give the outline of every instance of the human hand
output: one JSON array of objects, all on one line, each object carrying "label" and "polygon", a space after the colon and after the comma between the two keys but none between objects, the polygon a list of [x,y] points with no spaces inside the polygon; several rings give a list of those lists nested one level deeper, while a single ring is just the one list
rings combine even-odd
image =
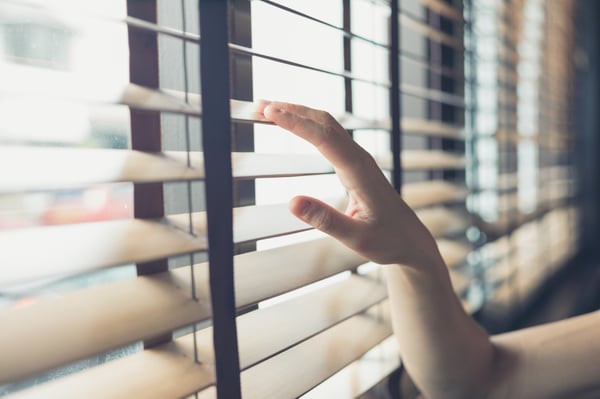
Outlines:
[{"label": "human hand", "polygon": [[314,198],[303,196],[294,197],[289,204],[290,211],[297,217],[314,227],[332,236],[362,256],[374,262],[382,264],[397,264],[418,267],[444,264],[434,239],[415,214],[393,189],[370,154],[357,144],[336,120],[326,112],[295,104],[262,101],[258,107],[258,112],[263,114],[266,119],[306,140],[312,144],[331,162],[338,177],[348,192],[349,198],[348,207],[344,213]]}]

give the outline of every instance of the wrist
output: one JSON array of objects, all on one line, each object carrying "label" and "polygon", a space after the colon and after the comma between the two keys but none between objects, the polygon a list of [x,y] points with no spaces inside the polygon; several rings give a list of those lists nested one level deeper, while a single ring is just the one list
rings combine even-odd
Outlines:
[{"label": "wrist", "polygon": [[448,269],[445,264],[441,256],[421,256],[418,263],[413,263],[409,264],[403,263],[398,263],[387,265],[388,275],[400,284],[404,285],[412,291],[414,289],[421,291],[434,292],[453,291]]}]

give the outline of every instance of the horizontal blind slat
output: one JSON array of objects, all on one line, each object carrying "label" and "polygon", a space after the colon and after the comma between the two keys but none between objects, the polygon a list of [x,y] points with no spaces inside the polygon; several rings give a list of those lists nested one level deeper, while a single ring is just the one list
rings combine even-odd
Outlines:
[{"label": "horizontal blind slat", "polygon": [[457,22],[462,23],[464,22],[463,17],[461,10],[455,8],[450,4],[442,0],[420,0],[421,4],[438,13],[452,19]]},{"label": "horizontal blind slat", "polygon": [[448,203],[462,201],[466,198],[468,191],[465,187],[439,180],[421,182],[404,184],[402,188],[402,197],[411,208],[417,208],[424,207],[436,204]]},{"label": "horizontal blind slat", "polygon": [[437,136],[456,139],[464,139],[465,137],[464,129],[462,127],[440,122],[410,118],[402,118],[402,129],[404,134],[413,134]]},{"label": "horizontal blind slat", "polygon": [[[240,364],[242,369],[246,369],[258,363],[292,347],[373,306],[386,298],[387,294],[384,286],[362,277],[352,276],[350,278],[318,290],[283,302],[264,309],[259,309],[245,314],[237,318]],[[203,347],[209,347],[212,343],[212,329],[208,328],[197,333],[196,343]],[[182,346],[187,346],[189,351],[193,351],[193,335],[187,335],[181,339]]]},{"label": "horizontal blind slat", "polygon": [[355,399],[366,392],[377,384],[381,382],[401,365],[400,356],[396,338],[392,336],[383,341],[360,358],[331,377],[301,397],[301,399],[317,399],[324,398],[347,399]]},{"label": "horizontal blind slat", "polygon": [[438,237],[463,231],[469,226],[467,215],[461,212],[454,211],[441,207],[435,208],[428,208],[415,211],[419,218],[428,229],[434,237]]},{"label": "horizontal blind slat", "polygon": [[[168,215],[161,221],[132,219],[90,223],[29,228],[0,233],[0,247],[5,248],[0,255],[0,261],[9,266],[0,271],[0,286],[51,276],[65,276],[106,267],[161,258],[186,253],[206,250],[206,215],[203,211],[192,214],[195,237],[187,233],[188,214]],[[234,209],[234,242],[241,243],[307,230],[311,227],[294,216],[289,212],[287,204],[239,207]],[[339,208],[344,208],[347,199],[324,199],[328,203]],[[24,244],[37,248],[26,257],[22,255]]]},{"label": "horizontal blind slat", "polygon": [[412,84],[401,84],[401,93],[411,95],[413,96],[447,104],[458,107],[465,107],[465,102],[463,96],[449,93],[443,91],[419,86]]},{"label": "horizontal blind slat", "polygon": [[[353,275],[350,279],[337,284],[288,302],[279,307],[272,307],[253,317],[249,314],[238,319],[240,352],[241,367],[246,368],[295,344],[341,321],[362,311],[386,298],[387,294],[385,287]],[[263,330],[277,333],[267,335],[261,334]]]},{"label": "horizontal blind slat", "polygon": [[204,284],[197,288],[197,301],[191,298],[189,280],[177,279],[176,273],[168,272],[157,275],[140,277],[132,280],[85,289],[56,298],[42,298],[27,307],[0,312],[0,327],[2,334],[0,345],[3,360],[0,364],[0,384],[12,382],[82,359],[96,355],[141,340],[149,339],[170,332],[174,329],[208,317],[210,313],[210,301],[208,297],[207,277],[203,278]]},{"label": "horizontal blind slat", "polygon": [[[0,167],[15,171],[0,183],[0,192],[65,189],[103,183],[139,183],[196,180],[204,179],[203,152],[190,152],[191,167],[187,167],[187,153],[181,152],[147,153],[129,150],[54,148],[39,148],[7,147],[0,150]],[[232,153],[232,164],[234,179],[242,179],[297,176],[332,173],[334,168],[322,157],[313,155],[281,154]],[[440,151],[404,150],[402,158],[404,170],[435,169],[464,169],[465,161],[463,157]],[[391,169],[391,158],[380,156],[376,159],[383,169]],[[44,165],[43,169],[31,168],[34,164]]]},{"label": "horizontal blind slat", "polygon": [[[402,169],[406,171],[423,170],[454,169],[464,169],[465,165],[465,161],[464,157],[447,152],[432,150],[402,150],[401,156]],[[374,157],[378,164],[382,169],[389,170],[393,169],[392,160],[392,156],[385,156],[379,155]]]},{"label": "horizontal blind slat", "polygon": [[15,171],[0,181],[0,191],[15,191],[64,189],[102,183],[132,182],[137,183],[194,179],[204,179],[204,174],[202,153],[191,153],[192,164],[189,168],[182,158],[185,154],[169,154],[147,153],[129,150],[94,149],[6,147],[0,150],[0,168],[10,168]]},{"label": "horizontal blind slat", "polygon": [[308,340],[243,372],[242,373],[242,390],[244,398],[250,399],[255,398],[265,399],[287,397],[296,397],[304,393],[355,360],[371,348],[385,339],[392,333],[390,326],[378,322],[366,316],[355,316]]},{"label": "horizontal blind slat", "polygon": [[[34,387],[6,397],[12,399],[54,398],[78,398],[101,399],[105,398],[124,399],[139,397],[154,399],[162,399],[170,397],[183,397],[208,386],[214,383],[214,372],[211,364],[196,363],[193,358],[181,350],[176,342],[153,349],[146,350],[131,356],[100,365],[88,370]],[[200,351],[206,352],[204,348]]]},{"label": "horizontal blind slat", "polygon": [[[250,207],[242,207],[234,209],[234,241],[238,243],[250,241],[262,238],[266,238],[310,229],[311,227],[291,214],[288,208],[288,204],[277,204],[275,205],[269,205]],[[347,202],[346,198],[338,199],[324,199],[325,202],[339,209],[344,207]]]},{"label": "horizontal blind slat", "polygon": [[[313,228],[291,214],[287,204],[281,204],[239,207],[233,209],[234,227],[234,243],[242,243],[307,230]],[[344,208],[347,202],[347,198],[331,198],[322,200],[338,209]],[[194,226],[198,225],[201,232],[205,230],[204,213],[193,213]],[[187,221],[187,215],[175,215],[166,217],[170,220],[184,225]]]},{"label": "horizontal blind slat", "polygon": [[471,247],[468,245],[458,241],[445,239],[438,239],[437,244],[443,259],[448,268],[453,268],[457,266],[465,260],[468,255],[471,251]]},{"label": "horizontal blind slat", "polygon": [[38,227],[0,232],[0,264],[4,265],[0,273],[0,286],[15,284],[32,279],[53,276],[65,276],[106,267],[166,257],[179,254],[207,250],[207,243],[203,233],[193,237],[180,229],[159,221],[130,219],[80,224]]},{"label": "horizontal blind slat", "polygon": [[352,130],[371,129],[390,130],[391,128],[391,122],[388,120],[380,120],[370,119],[359,117],[350,113],[346,113],[336,116],[336,120],[347,130]]},{"label": "horizontal blind slat", "polygon": [[[187,166],[187,153],[183,152],[169,151],[161,153],[148,153],[130,150],[63,148],[42,148],[6,147],[0,149],[0,169],[13,171],[0,181],[0,192],[32,191],[65,189],[103,183],[137,183],[179,181],[204,179],[203,152],[189,152],[191,167]],[[332,173],[334,168],[321,156],[290,154],[232,153],[232,164],[234,179],[241,179],[297,176]]]},{"label": "horizontal blind slat", "polygon": [[[306,285],[346,270],[352,269],[366,262],[366,260],[332,238],[325,238],[286,246],[269,250],[247,253],[235,257],[236,300],[238,307],[243,307]],[[283,259],[285,266],[281,265]]]},{"label": "horizontal blind slat", "polygon": [[454,37],[431,26],[413,18],[405,14],[401,13],[400,16],[400,24],[418,32],[430,39],[440,42],[446,45],[450,46],[459,51],[463,51],[464,49],[462,41],[460,38]]},{"label": "horizontal blind slat", "polygon": [[[30,81],[24,82],[19,79],[7,79],[0,88],[0,94],[11,96],[17,96],[21,98],[33,97],[74,101],[92,103],[119,104],[128,106],[135,109],[149,110],[169,112],[200,116],[201,108],[199,103],[186,103],[184,96],[172,91],[153,89],[131,83],[118,87],[107,87],[103,82],[77,79],[67,75],[56,75],[50,80],[46,74],[40,74],[30,73]],[[8,75],[14,71],[16,77],[24,69],[38,70],[40,68],[18,64],[5,63]]]},{"label": "horizontal blind slat", "polygon": [[403,170],[439,169],[463,169],[465,166],[465,158],[461,156],[442,151],[430,150],[403,150],[401,156],[402,166]]}]

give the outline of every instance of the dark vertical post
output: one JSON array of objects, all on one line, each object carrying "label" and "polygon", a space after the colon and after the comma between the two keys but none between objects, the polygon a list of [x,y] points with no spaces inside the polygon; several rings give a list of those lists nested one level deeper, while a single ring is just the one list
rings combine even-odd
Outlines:
[{"label": "dark vertical post", "polygon": [[[130,82],[150,88],[159,88],[159,66],[158,43],[156,34],[129,27],[130,73]],[[160,112],[130,109],[130,115],[131,137],[132,149],[143,151],[158,152],[162,150],[161,143]],[[164,215],[163,192],[163,183],[134,184],[134,217],[139,218],[160,218]],[[157,19],[157,0],[127,0],[127,15],[155,23]],[[137,271],[138,275],[150,274],[167,270],[167,263],[166,258],[154,261],[146,262],[137,264]]]},{"label": "dark vertical post", "polygon": [[[129,27],[128,31],[130,58],[129,66],[131,82],[140,85],[151,88],[159,88],[159,56],[157,34]],[[160,117],[160,113],[156,111],[149,111],[130,109],[131,143],[132,149],[141,151],[158,152],[162,151]],[[156,219],[164,216],[163,183],[145,183],[143,184],[134,184],[134,217],[142,219]],[[155,23],[157,22],[157,0],[127,0],[127,15]],[[167,259],[160,259],[152,261],[136,263],[137,275],[145,275],[157,273],[168,270],[168,264]],[[144,347],[148,348],[170,340],[171,333],[144,342]]]},{"label": "dark vertical post", "polygon": [[393,168],[392,183],[395,190],[400,193],[402,182],[401,153],[402,126],[401,121],[402,114],[401,109],[400,70],[401,66],[400,59],[400,31],[399,22],[400,0],[391,0],[390,40],[390,80],[391,84],[390,93],[391,138],[393,159]]},{"label": "dark vertical post", "polygon": [[[253,82],[252,55],[231,53],[230,57],[231,75],[231,94],[233,99],[248,101],[253,101]],[[232,0],[230,4],[229,42],[252,48],[251,9],[250,0]],[[254,152],[254,124],[240,123],[232,122],[232,151],[245,152]],[[255,180],[238,180],[233,182],[233,196],[234,206],[246,206],[255,204]],[[256,242],[249,242],[235,245],[235,253],[244,253],[256,250]]]},{"label": "dark vertical post", "polygon": [[578,103],[576,117],[578,121],[576,152],[576,158],[579,217],[578,221],[581,247],[591,259],[598,259],[599,254],[598,241],[600,234],[600,186],[596,183],[600,167],[600,138],[598,134],[600,123],[598,111],[600,100],[600,43],[597,39],[600,34],[600,26],[596,23],[600,17],[600,3],[593,0],[583,0],[577,3],[578,11],[578,19],[577,30],[578,40],[587,57],[577,63],[577,69],[576,78]]},{"label": "dark vertical post", "polygon": [[[344,71],[350,73],[352,72],[351,51],[351,45],[352,41],[351,34],[351,11],[350,0],[343,0],[343,28],[344,32],[343,43],[344,65]],[[349,113],[353,113],[353,102],[352,79],[348,77],[344,77],[345,97],[345,111]]]},{"label": "dark vertical post", "polygon": [[233,275],[233,222],[232,217],[233,197],[231,160],[230,79],[230,68],[228,42],[228,2],[219,0],[200,0],[201,69],[201,94],[203,99],[202,120],[206,181],[206,202],[209,250],[209,266],[213,321],[213,337],[215,357],[216,387],[218,398],[236,399],[241,397],[240,376],[236,324],[236,314]]}]

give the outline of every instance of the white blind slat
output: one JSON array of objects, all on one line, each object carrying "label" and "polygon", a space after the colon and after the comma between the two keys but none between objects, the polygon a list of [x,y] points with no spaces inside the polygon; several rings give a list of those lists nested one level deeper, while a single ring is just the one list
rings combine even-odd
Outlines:
[{"label": "white blind slat", "polygon": [[[384,286],[361,277],[353,276],[340,282],[263,309],[252,311],[237,318],[238,336],[241,368],[246,369],[272,356],[285,351],[313,336],[329,329],[346,319],[376,304],[386,298],[386,291]],[[213,330],[208,328],[197,333],[197,343],[203,347],[211,347]],[[180,339],[182,345],[193,351],[193,335],[188,335]]]},{"label": "white blind slat", "polygon": [[160,258],[190,252],[207,250],[206,238],[202,235],[192,236],[178,228],[156,221],[148,220],[130,219],[80,224],[29,228],[0,232],[0,263],[5,265],[0,272],[0,286],[16,284],[38,278],[54,276],[65,276],[107,267]]},{"label": "white blind slat", "polygon": [[[308,340],[243,372],[242,377],[242,393],[244,398],[259,398],[263,399],[299,396],[361,356],[392,333],[390,327],[364,316],[355,316]],[[304,365],[300,369],[297,365]]]},{"label": "white blind slat", "polygon": [[[16,381],[71,362],[93,356],[140,340],[152,338],[189,324],[193,321],[205,319],[211,313],[205,276],[203,286],[198,288],[197,302],[192,299],[188,282],[177,281],[175,273],[169,272],[103,286],[93,287],[55,298],[41,299],[29,306],[18,310],[4,310],[0,312],[2,323],[2,337],[0,345],[3,360],[0,364],[0,384]],[[41,330],[45,338],[38,338]]]},{"label": "white blind slat", "polygon": [[[167,397],[183,397],[213,384],[215,379],[212,365],[199,363],[195,363],[194,358],[183,352],[175,342],[153,349],[144,351],[125,358],[106,363],[70,376],[66,377],[11,395],[10,399],[59,398],[80,398],[101,399],[105,398],[126,399],[134,397],[141,397],[155,399],[163,399]],[[208,352],[205,348],[200,352]]]},{"label": "white blind slat", "polygon": [[464,200],[468,193],[466,187],[438,180],[433,180],[414,183],[407,183],[402,186],[402,197],[411,208],[419,208],[439,204],[456,202]]},{"label": "white blind slat", "polygon": [[[5,147],[0,149],[0,168],[14,171],[0,181],[0,192],[52,190],[88,186],[101,183],[120,183],[124,182],[139,183],[196,180],[204,179],[204,157],[202,152],[189,152],[191,167],[187,166],[187,153],[171,151],[160,153],[149,153],[130,150],[55,148]],[[319,156],[291,154],[273,154],[239,153],[232,153],[232,171],[234,179],[241,179],[297,176],[332,173],[333,169],[327,161]]]}]

